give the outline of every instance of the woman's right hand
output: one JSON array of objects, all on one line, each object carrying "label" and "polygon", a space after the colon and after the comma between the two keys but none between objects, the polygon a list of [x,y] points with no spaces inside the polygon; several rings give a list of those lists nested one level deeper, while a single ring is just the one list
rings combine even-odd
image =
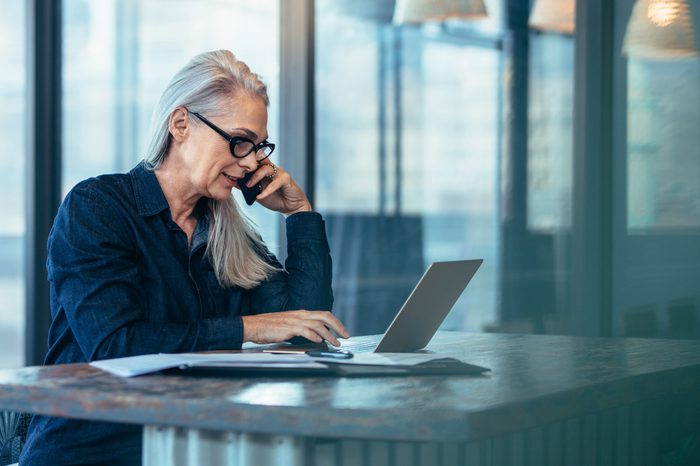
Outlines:
[{"label": "woman's right hand", "polygon": [[303,337],[314,342],[321,342],[325,340],[336,347],[341,345],[332,332],[344,338],[349,338],[349,334],[342,323],[328,311],[293,310],[295,311],[276,312],[254,315],[242,316],[243,322],[243,341],[261,344],[281,342],[297,336]]}]

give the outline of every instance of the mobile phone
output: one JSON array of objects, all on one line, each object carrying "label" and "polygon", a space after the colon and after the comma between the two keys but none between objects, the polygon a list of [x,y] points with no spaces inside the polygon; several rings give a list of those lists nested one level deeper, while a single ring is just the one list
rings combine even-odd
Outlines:
[{"label": "mobile phone", "polygon": [[325,351],[321,350],[310,350],[305,353],[310,357],[323,358],[346,359],[352,359],[354,354],[349,351],[345,350],[340,350],[330,349]]},{"label": "mobile phone", "polygon": [[238,180],[238,185],[243,195],[245,200],[248,205],[252,205],[255,201],[257,196],[261,193],[262,189],[259,183],[251,187],[247,187],[246,184],[251,178],[255,172],[248,172],[243,177]]}]

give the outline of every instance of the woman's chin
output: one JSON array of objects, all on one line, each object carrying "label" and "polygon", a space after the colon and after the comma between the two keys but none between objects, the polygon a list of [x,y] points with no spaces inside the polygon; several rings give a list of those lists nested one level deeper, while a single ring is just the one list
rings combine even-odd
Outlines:
[{"label": "woman's chin", "polygon": [[233,188],[228,188],[230,189],[218,189],[209,193],[210,195],[209,197],[214,200],[219,201],[225,201],[229,199],[231,197]]}]

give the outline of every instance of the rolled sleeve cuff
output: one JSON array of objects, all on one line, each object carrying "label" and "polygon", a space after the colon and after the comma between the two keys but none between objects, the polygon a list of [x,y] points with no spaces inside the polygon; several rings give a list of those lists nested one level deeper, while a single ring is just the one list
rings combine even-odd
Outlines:
[{"label": "rolled sleeve cuff", "polygon": [[298,240],[317,240],[326,242],[325,223],[321,215],[317,212],[300,212],[286,218],[286,227],[288,243]]},{"label": "rolled sleeve cuff", "polygon": [[326,241],[326,225],[321,216],[318,212],[299,212],[286,218],[287,226],[287,242],[299,239],[308,239]]},{"label": "rolled sleeve cuff", "polygon": [[234,349],[240,349],[243,341],[243,324],[241,316],[231,318],[222,318],[206,319],[200,322],[199,335],[195,350],[198,351],[217,350]]}]

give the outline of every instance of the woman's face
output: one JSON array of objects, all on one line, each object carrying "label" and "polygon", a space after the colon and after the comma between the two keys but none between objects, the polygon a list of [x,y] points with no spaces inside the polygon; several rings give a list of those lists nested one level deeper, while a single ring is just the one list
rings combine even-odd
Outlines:
[{"label": "woman's face", "polygon": [[[230,153],[228,140],[191,115],[190,133],[182,148],[183,161],[190,176],[190,180],[197,194],[217,200],[225,200],[230,196],[232,188],[236,185],[236,181],[248,172],[256,170],[258,165],[254,152],[243,158],[236,158]],[[231,136],[243,136],[258,144],[268,138],[267,127],[267,110],[262,98],[244,93],[239,93],[234,97],[225,101],[218,116],[202,115]]]}]

